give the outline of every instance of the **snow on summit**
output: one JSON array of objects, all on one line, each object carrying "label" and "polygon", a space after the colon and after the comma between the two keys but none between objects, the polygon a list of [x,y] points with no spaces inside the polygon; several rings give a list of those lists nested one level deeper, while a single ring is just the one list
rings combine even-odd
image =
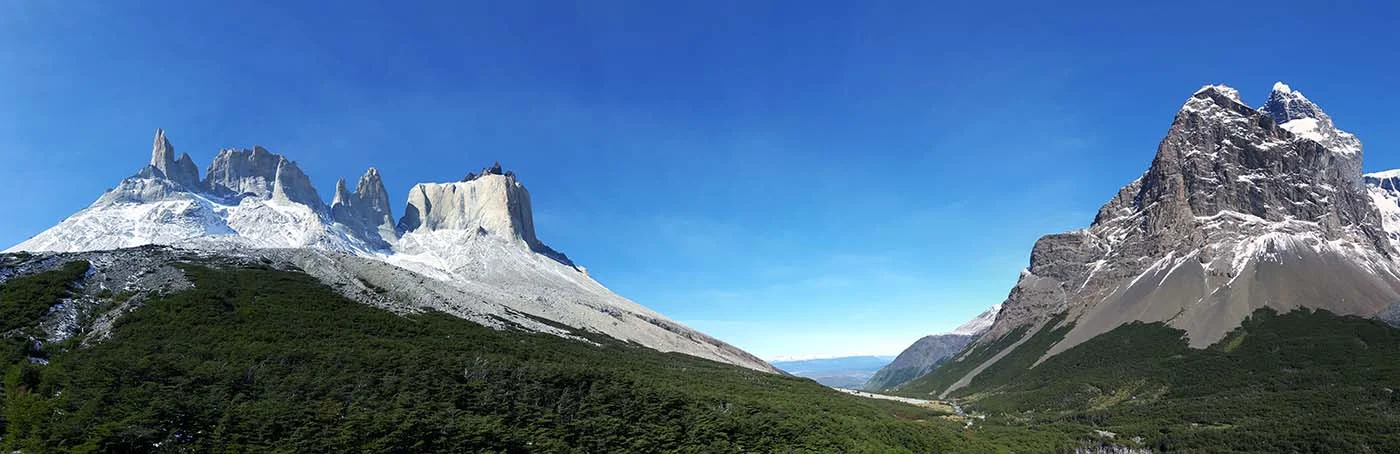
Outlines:
[{"label": "snow on summit", "polygon": [[251,149],[221,151],[202,176],[188,155],[176,156],[164,130],[157,130],[149,163],[84,209],[5,252],[67,252],[102,251],[148,245],[163,245],[228,254],[270,254],[293,257],[305,271],[329,283],[359,285],[371,281],[402,299],[491,326],[509,325],[559,334],[558,330],[538,322],[539,318],[665,351],[682,353],[769,372],[777,371],[757,357],[671,320],[602,286],[563,254],[548,247],[536,237],[528,192],[514,174],[494,165],[457,182],[417,184],[411,192],[402,217],[396,223],[378,170],[370,168],[351,192],[343,179],[337,183],[331,205],[321,200],[309,178],[294,161],[259,146]]},{"label": "snow on summit", "polygon": [[[1355,136],[1336,127],[1331,117],[1299,91],[1281,82],[1274,85],[1267,101],[1257,109],[1243,103],[1235,89],[1212,84],[1195,91],[1176,114],[1145,173],[1119,190],[1100,208],[1089,228],[1042,236],[1031,249],[1029,264],[1003,304],[1001,312],[976,345],[986,345],[1022,326],[1033,333],[1054,323],[1069,330],[1038,359],[1043,360],[1129,322],[1161,322],[1185,332],[1188,345],[1199,349],[1217,342],[1257,308],[1270,307],[1283,312],[1300,307],[1323,308],[1336,314],[1370,316],[1400,307],[1400,182],[1393,173],[1361,175],[1362,146]],[[980,370],[974,368],[942,393],[967,385]],[[998,355],[1019,347],[1012,343]]]}]

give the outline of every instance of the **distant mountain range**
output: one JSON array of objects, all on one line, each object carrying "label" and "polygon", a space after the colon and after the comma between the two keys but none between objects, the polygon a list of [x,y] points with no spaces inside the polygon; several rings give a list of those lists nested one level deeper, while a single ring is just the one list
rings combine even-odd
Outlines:
[{"label": "distant mountain range", "polygon": [[1278,82],[1261,108],[1249,107],[1231,87],[1210,84],[1193,93],[1179,109],[1146,172],[1108,200],[1088,228],[1040,237],[1030,252],[1030,262],[988,329],[929,372],[883,390],[911,397],[958,399],[966,411],[1005,416],[1031,428],[1070,424],[1101,435],[1107,443],[1145,452],[1389,452],[1400,450],[1400,438],[1386,429],[1400,423],[1400,384],[1400,222],[1400,170],[1362,174],[1362,144],[1300,92]]},{"label": "distant mountain range", "polygon": [[177,155],[164,130],[157,130],[148,164],[87,207],[41,233],[7,250],[52,253],[103,251],[147,245],[163,245],[233,256],[269,256],[269,260],[290,260],[353,299],[377,306],[407,306],[406,310],[439,310],[488,326],[561,333],[557,325],[595,332],[665,352],[677,352],[775,373],[769,364],[735,347],[684,326],[612,292],[591,278],[584,269],[536,237],[529,192],[517,177],[497,164],[453,182],[416,184],[409,192],[402,217],[395,221],[388,193],[377,170],[371,166],[351,191],[343,178],[336,185],[332,202],[323,202],[307,176],[293,160],[260,147],[219,151],[202,176],[188,153]]},{"label": "distant mountain range", "polygon": [[928,373],[960,351],[991,326],[1002,306],[997,304],[950,332],[926,336],[918,340],[899,354],[892,362],[878,370],[869,380],[861,385],[861,389],[872,391],[890,391],[911,380]]},{"label": "distant mountain range", "polygon": [[1181,107],[1148,170],[1102,206],[1090,228],[1042,237],[1032,249],[1030,262],[992,326],[972,345],[991,349],[990,356],[937,393],[950,396],[1030,338],[1021,334],[1013,343],[1008,336],[1064,327],[1064,335],[1038,355],[1037,364],[1122,325],[1134,322],[1160,322],[1185,332],[1191,347],[1204,348],[1220,341],[1260,307],[1286,312],[1302,307],[1373,318],[1400,306],[1400,266],[1394,241],[1399,230],[1395,172],[1362,175],[1362,147],[1357,137],[1337,128],[1329,115],[1298,91],[1278,82],[1261,108],[1249,107],[1230,86],[1203,86]]},{"label": "distant mountain range", "polygon": [[894,356],[850,356],[842,357],[784,361],[778,360],[770,362],[773,366],[785,372],[798,376],[812,379],[824,385],[839,388],[857,389],[863,386],[878,370],[887,365],[893,360]]}]

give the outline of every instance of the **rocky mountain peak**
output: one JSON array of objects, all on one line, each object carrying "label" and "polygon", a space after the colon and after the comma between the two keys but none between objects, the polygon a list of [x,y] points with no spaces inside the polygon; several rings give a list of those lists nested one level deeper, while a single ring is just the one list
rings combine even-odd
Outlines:
[{"label": "rocky mountain peak", "polygon": [[151,160],[150,165],[155,166],[160,169],[164,170],[173,166],[175,159],[173,146],[166,137],[163,129],[157,129],[154,140]]},{"label": "rocky mountain peak", "polygon": [[1214,84],[1210,85],[1204,85],[1193,94],[1193,98],[1213,99],[1225,104],[1237,104],[1244,105],[1237,89],[1223,84]]},{"label": "rocky mountain peak", "polygon": [[[1050,356],[1130,321],[1162,321],[1187,332],[1192,347],[1213,344],[1256,308],[1267,306],[1286,311],[1299,306],[1320,307],[1337,313],[1369,315],[1400,299],[1400,275],[1377,208],[1361,185],[1359,140],[1334,129],[1325,114],[1297,91],[1279,83],[1263,109],[1249,108],[1232,88],[1213,84],[1194,92],[1176,115],[1146,172],[1123,188],[1100,209],[1090,228],[1041,237],[1031,251],[1030,264],[1010,293],[996,322],[980,342],[988,342],[1022,325],[1040,326],[1061,313],[1073,327],[1046,355]],[[1304,130],[1297,122],[1318,128]]]},{"label": "rocky mountain peak", "polygon": [[388,194],[377,169],[371,167],[359,178],[354,193],[349,191],[343,178],[337,182],[334,199],[331,206],[331,215],[334,220],[354,230],[359,237],[367,239],[377,247],[387,247],[387,241],[397,237]]},{"label": "rocky mountain peak", "polygon": [[149,165],[157,171],[153,173],[161,178],[165,178],[188,188],[194,188],[199,187],[199,177],[198,170],[193,161],[187,154],[181,154],[178,161],[175,156],[175,149],[165,135],[163,129],[157,129],[153,143],[152,154]]},{"label": "rocky mountain peak", "polygon": [[925,336],[916,341],[904,350],[890,363],[879,370],[862,388],[869,390],[880,391],[894,388],[927,373],[954,356],[979,335],[991,327],[1001,309],[1002,304],[997,304],[950,332]]},{"label": "rocky mountain peak", "polygon": [[509,177],[514,178],[514,173],[511,171],[504,171],[500,163],[497,161],[492,166],[484,168],[478,173],[470,172],[460,181],[465,182],[472,181],[480,177],[488,175],[503,175]]},{"label": "rocky mountain peak", "polygon": [[344,177],[340,177],[337,181],[335,186],[333,198],[331,206],[333,207],[340,205],[349,205],[352,196],[347,187],[346,181]]},{"label": "rocky mountain peak", "polygon": [[968,321],[956,328],[947,334],[976,335],[986,330],[992,325],[1001,309],[1003,304],[999,303],[994,305],[974,318]]},{"label": "rocky mountain peak", "polygon": [[1361,188],[1364,182],[1361,175],[1362,145],[1358,138],[1351,134],[1337,128],[1330,117],[1317,105],[1304,96],[1302,92],[1293,89],[1282,82],[1277,82],[1274,86],[1267,101],[1259,110],[1296,137],[1318,143],[1335,155],[1332,159],[1340,169],[1346,181],[1355,188]]},{"label": "rocky mountain peak", "polygon": [[538,242],[535,236],[529,194],[524,185],[515,179],[513,173],[508,175],[497,165],[484,169],[481,175],[472,174],[464,181],[453,183],[420,183],[411,189],[408,204],[399,225],[400,230],[411,231],[422,229],[431,230],[468,230],[499,235],[533,244]]},{"label": "rocky mountain peak", "polygon": [[308,178],[295,163],[281,155],[273,153],[258,145],[250,150],[225,149],[218,154],[207,170],[204,185],[207,190],[218,196],[239,198],[248,197],[285,200],[304,204],[320,210],[324,205]]},{"label": "rocky mountain peak", "polygon": [[[199,181],[192,161],[186,154],[177,159],[163,131],[157,131],[150,164],[102,195],[97,201],[54,226],[13,247],[8,251],[104,251],[150,245],[167,245],[202,251],[199,256],[256,257],[297,257],[297,267],[321,277],[349,297],[383,308],[401,307],[409,311],[437,309],[495,328],[527,329],[574,337],[564,325],[665,351],[675,351],[775,373],[776,369],[750,354],[684,326],[608,290],[559,253],[543,245],[535,237],[529,194],[513,175],[496,165],[483,170],[484,175],[468,182],[418,185],[411,196],[404,223],[412,228],[400,238],[396,232],[387,192],[378,169],[368,168],[352,192],[343,178],[337,182],[332,209],[320,201],[306,174],[293,161],[262,148],[222,150],[210,164],[203,184],[179,184],[175,179]],[[134,252],[123,250],[108,253],[126,258]]]},{"label": "rocky mountain peak", "polygon": [[583,272],[563,254],[548,247],[536,237],[529,193],[512,171],[505,171],[498,163],[482,170],[481,174],[470,174],[462,181],[451,183],[420,183],[410,190],[408,203],[397,228],[403,235],[398,247],[414,249],[431,247],[411,244],[431,238],[449,238],[460,247],[464,243],[474,243],[481,239],[501,239],[509,243],[522,244],[530,250]]},{"label": "rocky mountain peak", "polygon": [[1301,91],[1296,91],[1281,81],[1274,84],[1268,100],[1260,110],[1268,114],[1280,125],[1296,119],[1317,119],[1326,116],[1317,105],[1306,98]]},{"label": "rocky mountain peak", "polygon": [[276,199],[299,203],[312,207],[322,207],[323,203],[307,175],[292,161],[280,156],[274,177],[272,197]]}]

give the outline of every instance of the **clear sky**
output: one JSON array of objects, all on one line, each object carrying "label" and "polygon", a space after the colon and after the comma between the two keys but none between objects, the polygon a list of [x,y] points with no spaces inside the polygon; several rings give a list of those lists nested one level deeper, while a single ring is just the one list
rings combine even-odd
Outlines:
[{"label": "clear sky", "polygon": [[415,181],[453,181],[496,160],[518,173],[533,195],[538,234],[620,294],[766,358],[787,355],[894,354],[920,336],[952,328],[1007,296],[1038,235],[1087,226],[1100,204],[1145,170],[1176,109],[1203,83],[1225,83],[1239,88],[1246,101],[1259,106],[1277,79],[1300,89],[1364,142],[1367,171],[1400,167],[1397,7],[1347,2],[1112,2],[1097,4],[962,2],[552,1],[447,2],[419,7],[397,2],[224,2],[80,2],[0,0],[0,244],[12,245],[59,221],[146,164],[157,126],[204,168],[219,148],[261,145],[297,160],[325,196],[342,175],[352,181],[370,165],[380,168],[398,207]]}]

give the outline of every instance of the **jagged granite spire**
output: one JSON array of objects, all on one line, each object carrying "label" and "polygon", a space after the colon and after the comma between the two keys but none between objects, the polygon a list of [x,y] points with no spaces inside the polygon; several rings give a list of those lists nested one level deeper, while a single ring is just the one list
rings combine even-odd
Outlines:
[{"label": "jagged granite spire", "polygon": [[387,241],[395,239],[397,235],[387,192],[377,169],[371,166],[359,179],[353,193],[349,191],[343,178],[337,182],[334,199],[331,205],[332,220],[348,227],[362,238],[373,243],[375,247],[387,247]]},{"label": "jagged granite spire", "polygon": [[164,173],[168,174],[170,169],[174,168],[175,159],[173,146],[166,137],[163,129],[157,129],[154,140],[152,154],[150,164],[160,170]]},{"label": "jagged granite spire", "polygon": [[284,157],[280,157],[274,179],[272,198],[298,203],[301,203],[314,208],[324,206],[309,178],[300,169],[294,162]]},{"label": "jagged granite spire", "polygon": [[182,153],[177,161],[174,153],[175,149],[165,135],[163,129],[157,129],[153,144],[151,159],[149,165],[159,172],[155,174],[189,188],[197,188],[199,184],[198,170],[193,161],[188,155]]},{"label": "jagged granite spire", "polygon": [[294,162],[280,155],[271,152],[260,146],[256,146],[251,150],[240,150],[226,149],[221,151],[210,165],[203,186],[213,194],[226,197],[254,197],[264,199],[276,198],[304,204],[318,210],[325,208],[325,204],[319,197],[309,179]]},{"label": "jagged granite spire", "polygon": [[347,188],[346,180],[343,176],[337,180],[331,205],[333,210],[338,206],[348,206],[351,202],[352,195]]},{"label": "jagged granite spire", "polygon": [[[181,185],[166,177],[193,160],[172,160],[173,150],[161,131],[153,149],[154,160],[86,208],[9,250],[14,251],[103,251],[147,245],[167,245],[241,257],[283,257],[358,301],[384,308],[400,307],[411,312],[435,309],[496,328],[529,329],[565,335],[570,332],[596,332],[666,352],[678,352],[769,372],[778,372],[751,354],[684,326],[608,290],[563,256],[535,241],[526,193],[510,173],[495,174],[439,192],[460,196],[445,204],[414,205],[437,230],[422,228],[386,243],[395,233],[387,192],[376,168],[367,170],[352,193],[343,181],[337,185],[334,212],[316,198],[308,178],[294,162],[257,146],[251,150],[223,150],[211,164],[204,185]],[[110,253],[121,258],[144,251]],[[336,220],[360,224],[357,229]]]}]

